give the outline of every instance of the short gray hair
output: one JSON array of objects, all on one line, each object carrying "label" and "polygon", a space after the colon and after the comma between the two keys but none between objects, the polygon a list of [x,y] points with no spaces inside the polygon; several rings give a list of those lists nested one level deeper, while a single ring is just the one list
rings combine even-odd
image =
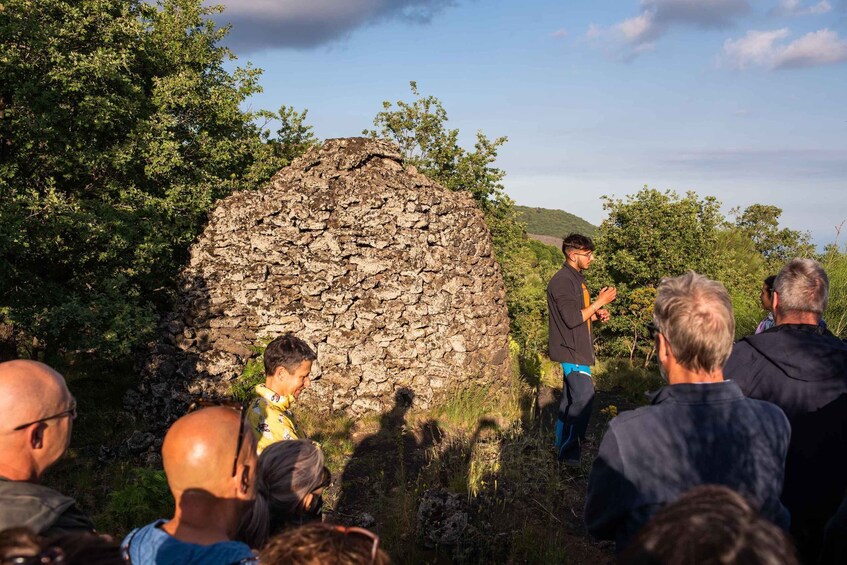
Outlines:
[{"label": "short gray hair", "polygon": [[777,276],[774,285],[774,289],[779,295],[777,315],[784,315],[789,312],[809,312],[822,316],[827,306],[829,281],[826,273],[820,263],[812,259],[805,259],[795,258],[785,265]]},{"label": "short gray hair", "polygon": [[690,370],[712,372],[721,369],[731,353],[735,329],[735,322],[730,297],[725,287],[720,283],[690,271],[676,278],[664,278],[658,287],[654,310],[654,323],[669,343],[676,359],[681,365]]}]

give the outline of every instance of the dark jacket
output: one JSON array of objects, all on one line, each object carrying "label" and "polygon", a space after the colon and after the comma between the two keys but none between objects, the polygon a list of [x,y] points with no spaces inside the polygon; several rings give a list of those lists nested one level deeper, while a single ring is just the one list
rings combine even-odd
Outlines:
[{"label": "dark jacket", "polygon": [[566,264],[551,279],[547,287],[547,298],[549,314],[549,339],[548,343],[550,359],[554,361],[585,365],[594,365],[593,342],[589,324],[583,320],[581,310],[586,307],[582,288],[585,278],[579,271]]},{"label": "dark jacket", "polygon": [[825,527],[822,547],[818,563],[821,565],[842,565],[847,563],[847,495],[841,500],[841,504],[834,515],[830,518]]},{"label": "dark jacket", "polygon": [[94,531],[94,524],[77,506],[74,500],[42,485],[19,481],[12,481],[0,476],[0,531],[14,527],[25,526],[42,535],[50,535],[74,531]]},{"label": "dark jacket", "polygon": [[792,515],[792,531],[797,541],[800,552],[807,562],[813,562],[818,552],[824,525],[837,508],[847,487],[847,345],[825,329],[812,325],[779,325],[760,334],[743,338],[734,346],[732,354],[724,370],[725,377],[735,380],[747,396],[772,402],[783,409],[792,426],[792,437],[786,464],[785,483],[782,499]]},{"label": "dark jacket", "polygon": [[784,414],[773,404],[745,398],[736,383],[726,381],[720,383],[672,385],[662,388],[654,397],[651,405],[620,414],[611,421],[589,476],[585,513],[585,521],[590,533],[598,538],[616,540],[618,551],[622,551],[637,532],[662,506],[675,500],[688,489],[703,484],[721,484],[738,491],[766,518],[784,528],[789,526],[789,516],[779,499],[783,481],[784,463],[790,437],[790,427]]}]

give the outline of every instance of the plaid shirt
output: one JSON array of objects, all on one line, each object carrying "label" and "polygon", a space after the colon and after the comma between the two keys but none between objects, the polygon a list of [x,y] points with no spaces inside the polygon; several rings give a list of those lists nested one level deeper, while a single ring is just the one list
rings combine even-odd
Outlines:
[{"label": "plaid shirt", "polygon": [[289,409],[295,398],[290,395],[283,397],[262,384],[255,386],[254,392],[256,396],[250,403],[247,416],[254,434],[258,440],[257,451],[258,455],[270,444],[278,441],[298,439],[293,420],[293,416]]}]

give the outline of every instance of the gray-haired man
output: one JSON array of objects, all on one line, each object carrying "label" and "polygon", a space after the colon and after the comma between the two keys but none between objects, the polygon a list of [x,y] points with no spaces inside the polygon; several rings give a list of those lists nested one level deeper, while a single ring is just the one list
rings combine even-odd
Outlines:
[{"label": "gray-haired man", "polygon": [[724,380],[723,367],[731,352],[735,326],[730,298],[722,284],[691,272],[679,277],[663,280],[657,290],[652,331],[656,340],[659,364],[668,384],[654,395],[651,405],[621,414],[611,421],[590,474],[584,519],[589,532],[599,538],[616,540],[618,551],[623,550],[633,536],[662,506],[675,500],[688,489],[703,484],[721,484],[738,491],[767,519],[784,528],[788,528],[789,516],[779,499],[790,432],[788,421],[780,409],[770,403],[746,398],[737,384]]},{"label": "gray-haired man", "polygon": [[781,499],[792,515],[791,529],[803,561],[816,563],[826,522],[836,511],[847,487],[847,345],[819,324],[827,304],[829,281],[826,273],[818,262],[810,259],[794,259],[784,266],[774,281],[773,304],[775,327],[756,335],[745,337],[736,344],[725,369],[726,376],[736,382],[748,397],[770,401],[782,408],[791,423],[792,433],[785,471],[785,484]]}]

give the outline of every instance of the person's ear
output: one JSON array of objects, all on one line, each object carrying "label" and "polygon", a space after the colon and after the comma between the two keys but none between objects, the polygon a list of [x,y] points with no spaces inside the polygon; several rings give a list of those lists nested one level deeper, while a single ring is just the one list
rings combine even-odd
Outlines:
[{"label": "person's ear", "polygon": [[672,353],[670,348],[669,343],[663,333],[658,333],[658,341],[657,354],[660,362],[667,360]]},{"label": "person's ear", "polygon": [[245,465],[241,467],[241,471],[239,483],[239,490],[241,495],[247,495],[250,491],[252,483],[251,476],[251,465]]},{"label": "person's ear", "polygon": [[779,295],[774,289],[771,294],[771,301],[772,311],[775,317],[778,309],[779,299]]},{"label": "person's ear", "polygon": [[29,432],[29,436],[30,444],[33,449],[44,449],[44,441],[45,431],[47,427],[46,423],[41,422],[31,427]]},{"label": "person's ear", "polygon": [[311,493],[307,493],[304,497],[301,502],[302,507],[304,510],[308,510],[310,508],[314,498],[314,495]]}]

